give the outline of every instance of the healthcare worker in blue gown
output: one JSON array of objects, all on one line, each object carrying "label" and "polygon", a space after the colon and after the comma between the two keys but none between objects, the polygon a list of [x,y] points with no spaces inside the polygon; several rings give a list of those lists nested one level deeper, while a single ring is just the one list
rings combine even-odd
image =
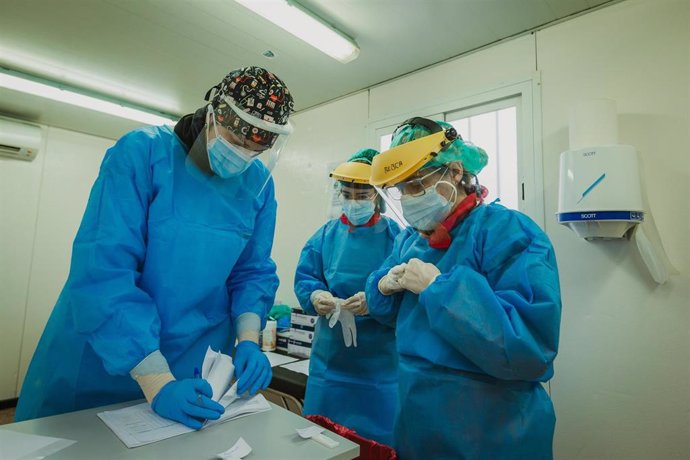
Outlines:
[{"label": "healthcare worker in blue gown", "polygon": [[482,204],[485,189],[480,188],[475,177],[488,161],[483,149],[462,141],[450,124],[416,117],[407,121],[394,132],[391,149],[374,158],[371,181],[411,225],[400,234],[389,258],[367,281],[366,294],[372,318],[397,324],[397,349],[399,356],[400,410],[395,426],[395,447],[401,459],[551,459],[555,417],[551,400],[541,384],[553,376],[553,363],[558,347],[561,304],[558,273],[554,251],[546,234],[525,215],[496,203]]},{"label": "healthcare worker in blue gown", "polygon": [[198,429],[202,419],[218,419],[224,408],[209,398],[212,394],[209,383],[195,376],[208,347],[230,354],[239,339],[234,355],[239,393],[265,388],[271,380],[270,364],[258,347],[258,333],[273,302],[278,283],[275,264],[270,258],[276,215],[274,188],[270,175],[271,161],[289,133],[288,117],[294,102],[284,82],[263,68],[248,67],[231,72],[207,94],[208,105],[181,119],[175,127],[158,126],[134,130],[121,138],[106,153],[73,246],[70,273],[41,338],[25,378],[16,411],[18,421],[146,397],[155,413]]},{"label": "healthcare worker in blue gown", "polygon": [[329,221],[310,238],[301,252],[295,276],[295,293],[302,307],[307,313],[319,315],[311,357],[304,407],[304,415],[323,415],[365,437],[388,445],[392,444],[393,423],[397,405],[397,360],[393,323],[381,323],[368,315],[367,304],[363,291],[367,277],[382,264],[391,252],[399,227],[395,222],[381,214],[382,202],[368,182],[371,160],[378,152],[372,149],[362,149],[331,173],[339,188],[343,212],[340,218]]}]

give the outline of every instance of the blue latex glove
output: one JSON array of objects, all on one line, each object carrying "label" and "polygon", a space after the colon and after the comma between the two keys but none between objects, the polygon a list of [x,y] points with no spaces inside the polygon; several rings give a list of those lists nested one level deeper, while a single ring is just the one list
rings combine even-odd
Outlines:
[{"label": "blue latex glove", "polygon": [[182,423],[191,428],[198,430],[203,426],[202,420],[217,420],[224,412],[224,407],[211,399],[212,389],[209,383],[202,379],[186,379],[170,381],[162,388],[153,400],[151,404],[152,409],[160,416]]},{"label": "blue latex glove", "polygon": [[237,395],[243,395],[248,389],[251,396],[254,395],[258,390],[267,388],[272,378],[272,372],[269,360],[261,351],[258,345],[251,341],[246,340],[240,342],[236,347],[235,357],[234,361],[235,367],[235,372],[238,380]]}]

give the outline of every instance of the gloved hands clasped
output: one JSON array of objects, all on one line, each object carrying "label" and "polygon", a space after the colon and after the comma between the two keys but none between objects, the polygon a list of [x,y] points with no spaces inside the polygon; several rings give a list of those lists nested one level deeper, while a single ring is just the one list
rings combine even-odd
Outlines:
[{"label": "gloved hands clasped", "polygon": [[322,290],[316,290],[310,295],[310,300],[316,311],[320,316],[325,316],[333,312],[335,308],[336,304],[336,299],[330,292]]},{"label": "gloved hands clasped", "polygon": [[379,291],[384,295],[391,295],[395,293],[403,291],[404,289],[399,283],[399,279],[403,274],[405,269],[406,263],[405,263],[394,266],[390,269],[388,273],[379,280],[378,287]]},{"label": "gloved hands clasped", "polygon": [[368,314],[368,306],[364,292],[361,291],[343,301],[341,307],[351,312],[355,315],[361,316]]},{"label": "gloved hands clasped", "polygon": [[251,396],[256,394],[258,390],[267,388],[272,378],[272,371],[270,363],[267,357],[262,353],[258,344],[250,340],[239,341],[236,347],[234,362],[235,368],[235,374],[238,380],[237,389],[237,395],[243,395],[247,390]]},{"label": "gloved hands clasped", "polygon": [[160,390],[151,403],[151,407],[158,415],[181,423],[196,430],[201,429],[204,420],[218,420],[224,412],[224,407],[211,399],[212,391],[210,384],[205,379],[185,379],[183,380],[173,380],[164,385]]},{"label": "gloved hands clasped", "polygon": [[391,268],[385,276],[381,278],[378,284],[379,291],[384,295],[388,295],[405,290],[418,294],[428,287],[441,273],[439,269],[433,264],[424,262],[416,258],[412,258],[409,262],[401,264]]}]

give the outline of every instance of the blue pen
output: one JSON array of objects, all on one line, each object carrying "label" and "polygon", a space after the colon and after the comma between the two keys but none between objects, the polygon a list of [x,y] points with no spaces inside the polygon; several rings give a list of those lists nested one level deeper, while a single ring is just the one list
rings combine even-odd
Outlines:
[{"label": "blue pen", "polygon": [[[194,378],[197,379],[197,378],[201,378],[201,374],[197,366],[194,369]],[[202,399],[202,395],[201,393],[197,393],[197,404],[201,406]],[[203,423],[201,424],[206,424],[207,420],[205,419],[201,419],[199,420]]]},{"label": "blue pen", "polygon": [[[201,375],[199,370],[198,367],[195,367],[194,370],[194,378],[196,379],[201,378]],[[197,397],[197,403],[201,403],[202,398],[202,394],[198,392]]]}]

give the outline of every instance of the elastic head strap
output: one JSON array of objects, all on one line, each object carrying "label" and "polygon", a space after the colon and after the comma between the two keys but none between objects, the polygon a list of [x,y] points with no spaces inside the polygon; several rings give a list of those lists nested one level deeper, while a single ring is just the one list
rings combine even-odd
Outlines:
[{"label": "elastic head strap", "polygon": [[439,124],[432,120],[426,118],[420,117],[413,117],[406,120],[394,130],[393,137],[399,129],[405,126],[410,125],[416,125],[421,126],[425,128],[432,134],[442,131],[443,129]]},{"label": "elastic head strap", "polygon": [[[400,128],[410,125],[414,126],[415,125],[420,126],[428,130],[432,134],[442,131],[445,131],[443,127],[433,120],[421,117],[413,117],[406,120],[395,129],[393,133],[392,138],[394,138]],[[447,136],[448,140],[453,140],[456,138],[463,139],[458,132],[454,128],[450,128],[447,130],[448,134]]]},{"label": "elastic head strap", "polygon": [[209,102],[211,102],[211,100],[212,94],[214,90],[217,91],[220,89],[220,83],[216,85],[211,87],[206,93],[204,99]]}]

